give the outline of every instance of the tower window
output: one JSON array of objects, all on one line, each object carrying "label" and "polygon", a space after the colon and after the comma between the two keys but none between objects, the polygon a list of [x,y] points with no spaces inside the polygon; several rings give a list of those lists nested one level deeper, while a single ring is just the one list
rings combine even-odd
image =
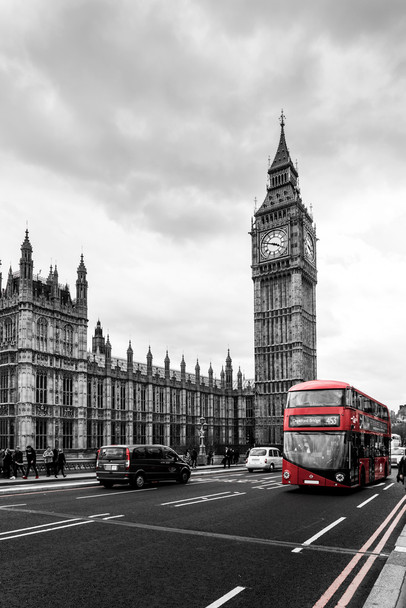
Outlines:
[{"label": "tower window", "polygon": [[37,349],[41,351],[46,351],[47,347],[48,324],[45,318],[40,318],[37,323]]},{"label": "tower window", "polygon": [[47,404],[47,376],[45,373],[39,372],[36,377],[36,403],[43,404]]},{"label": "tower window", "polygon": [[65,405],[72,406],[73,402],[73,380],[71,376],[67,376],[63,378],[63,405]]}]

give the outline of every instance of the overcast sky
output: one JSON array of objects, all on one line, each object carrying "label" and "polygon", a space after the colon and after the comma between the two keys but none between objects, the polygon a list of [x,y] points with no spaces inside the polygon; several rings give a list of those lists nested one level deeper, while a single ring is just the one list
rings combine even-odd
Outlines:
[{"label": "overcast sky", "polygon": [[273,160],[279,140],[281,108],[286,116],[285,134],[292,158],[298,165],[303,203],[312,208],[318,237],[317,329],[318,333],[318,377],[348,381],[395,409],[406,400],[405,368],[406,244],[406,111],[406,6],[404,0],[306,0],[57,0],[0,0],[0,253],[4,282],[10,266],[16,271],[27,225],[37,274],[47,277],[50,265],[57,265],[60,283],[69,283],[74,298],[77,265],[83,252],[89,283],[89,344],[98,318],[111,341],[113,357],[124,357],[131,339],[135,361],[145,362],[149,345],[156,365],[161,367],[168,349],[172,369],[179,369],[184,354],[187,372],[193,373],[198,358],[203,376],[211,363],[218,379],[229,348],[236,376],[239,366],[247,379],[254,376],[253,329],[250,226],[256,197],[260,205],[265,197],[268,156]]}]

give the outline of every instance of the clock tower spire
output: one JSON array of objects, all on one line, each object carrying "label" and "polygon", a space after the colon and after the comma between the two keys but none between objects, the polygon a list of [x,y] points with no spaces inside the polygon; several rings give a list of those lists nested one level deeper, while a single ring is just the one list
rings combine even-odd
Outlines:
[{"label": "clock tower spire", "polygon": [[285,117],[282,110],[280,119],[281,133],[275,157],[268,170],[268,182],[264,201],[254,215],[251,228],[252,250],[252,276],[254,287],[254,339],[256,403],[256,442],[282,443],[283,412],[287,390],[295,383],[316,378],[316,288],[317,278],[316,255],[316,235],[312,217],[302,201],[298,184],[298,171],[291,159],[285,136]]}]

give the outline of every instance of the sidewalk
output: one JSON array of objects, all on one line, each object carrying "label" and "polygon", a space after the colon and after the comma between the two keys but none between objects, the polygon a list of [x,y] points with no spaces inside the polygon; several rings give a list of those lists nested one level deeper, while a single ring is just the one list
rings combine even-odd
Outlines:
[{"label": "sidewalk", "polygon": [[[405,525],[396,543],[395,549],[391,553],[388,559],[362,608],[406,608],[406,525]],[[95,471],[88,471],[81,472],[67,472],[67,478],[53,476],[47,477],[43,475],[36,479],[32,476],[25,480],[20,477],[15,480],[0,478],[0,487],[4,488],[9,487],[21,490],[26,485],[34,486],[46,483],[57,483],[82,480],[96,481]],[[228,473],[236,471],[245,471],[245,466],[238,464],[225,469],[222,465],[200,465],[192,470],[192,476],[213,473]]]}]

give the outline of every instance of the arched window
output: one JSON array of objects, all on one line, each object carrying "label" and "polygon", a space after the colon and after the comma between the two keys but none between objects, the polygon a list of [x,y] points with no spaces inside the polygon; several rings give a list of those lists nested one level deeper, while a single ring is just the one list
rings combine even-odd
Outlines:
[{"label": "arched window", "polygon": [[64,329],[64,353],[69,356],[72,356],[73,352],[73,330],[71,326],[70,325],[66,325]]},{"label": "arched window", "polygon": [[12,319],[10,318],[6,318],[4,324],[4,330],[3,341],[7,343],[10,343],[15,341],[15,325]]},{"label": "arched window", "polygon": [[37,323],[37,349],[41,351],[46,351],[47,349],[48,326],[48,324],[45,318],[40,318]]}]

